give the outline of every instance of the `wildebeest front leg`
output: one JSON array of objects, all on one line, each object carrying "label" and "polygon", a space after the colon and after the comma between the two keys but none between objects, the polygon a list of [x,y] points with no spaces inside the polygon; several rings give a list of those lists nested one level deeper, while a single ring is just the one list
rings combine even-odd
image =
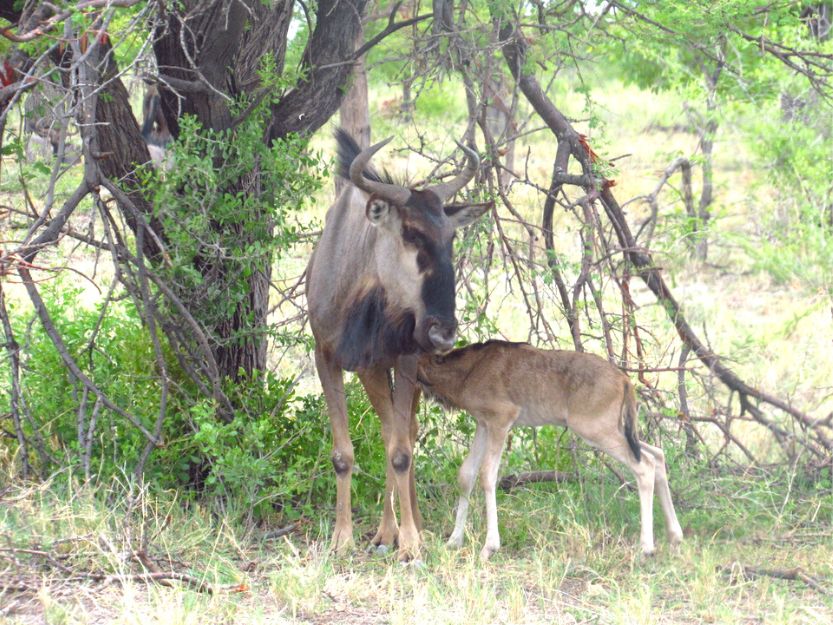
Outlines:
[{"label": "wildebeest front leg", "polygon": [[[409,489],[411,500],[411,504],[415,525],[418,531],[422,532],[423,526],[423,520],[419,508],[416,493],[416,487],[414,463],[411,462],[409,473]],[[418,434],[418,421],[417,414],[421,392],[420,386],[416,385],[414,391],[411,410],[411,417],[409,427],[410,441],[411,449],[414,449]]]},{"label": "wildebeest front leg", "polygon": [[332,539],[332,547],[338,551],[346,551],[354,546],[352,530],[351,503],[351,477],[354,460],[353,446],[349,434],[342,370],[322,350],[316,349],[315,354],[316,367],[322,384],[331,424],[333,439],[333,450],[331,458],[337,478],[336,522]]},{"label": "wildebeest front leg", "polygon": [[[381,430],[386,456],[393,422],[392,390],[389,383],[388,371],[384,369],[375,369],[359,372],[359,377],[367,393],[372,406],[376,411],[381,423]],[[376,546],[382,545],[391,546],[397,541],[399,531],[393,506],[393,499],[396,486],[395,475],[389,458],[386,458],[386,478],[383,513],[378,530],[372,540],[372,544]]]},{"label": "wildebeest front leg", "polygon": [[400,504],[399,555],[400,560],[409,560],[418,556],[420,540],[416,520],[419,513],[415,505],[415,494],[412,502],[411,487],[413,464],[413,451],[416,434],[412,432],[412,421],[414,417],[413,403],[415,398],[416,378],[416,364],[417,360],[415,356],[403,356],[398,359],[395,369],[395,383],[393,397],[393,415],[391,435],[386,447],[388,460],[393,470]]}]

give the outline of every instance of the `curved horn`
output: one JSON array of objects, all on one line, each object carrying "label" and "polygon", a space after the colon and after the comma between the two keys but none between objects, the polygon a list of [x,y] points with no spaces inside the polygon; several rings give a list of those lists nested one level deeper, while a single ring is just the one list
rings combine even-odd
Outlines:
[{"label": "curved horn", "polygon": [[371,180],[364,176],[364,171],[374,154],[391,141],[392,136],[361,151],[354,159],[350,165],[349,171],[350,179],[355,186],[368,193],[374,193],[398,205],[404,205],[410,197],[410,190],[401,186],[382,182],[378,180]]},{"label": "curved horn", "polygon": [[443,201],[451,197],[466,185],[474,176],[479,168],[480,162],[478,154],[472,149],[458,142],[454,141],[464,152],[468,159],[467,167],[455,177],[452,181],[432,186],[428,188],[432,191]]}]

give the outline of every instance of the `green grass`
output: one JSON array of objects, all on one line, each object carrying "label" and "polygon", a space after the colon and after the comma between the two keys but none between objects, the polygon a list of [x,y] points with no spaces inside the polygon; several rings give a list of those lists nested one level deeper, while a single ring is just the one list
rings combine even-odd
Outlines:
[{"label": "green grass", "polygon": [[[731,475],[671,468],[672,486],[686,539],[677,553],[668,548],[661,520],[655,521],[658,555],[646,560],[638,552],[638,498],[591,461],[577,482],[557,486],[544,484],[500,494],[498,501],[503,547],[488,564],[480,564],[478,553],[485,533],[481,497],[475,497],[466,543],[460,551],[447,550],[443,542],[453,523],[453,489],[446,486],[441,498],[421,498],[427,519],[421,565],[402,566],[393,554],[369,554],[362,550],[377,521],[374,512],[356,519],[359,550],[341,557],[328,551],[331,509],[301,522],[293,533],[276,540],[265,540],[266,527],[246,527],[206,507],[179,499],[174,493],[152,493],[118,483],[83,488],[63,474],[40,486],[8,488],[0,502],[0,586],[17,585],[19,590],[0,591],[0,623],[413,623],[808,623],[829,622],[833,615],[833,597],[797,581],[741,575],[741,566],[778,570],[800,569],[828,589],[833,581],[833,505],[830,494],[780,474]],[[170,587],[133,580],[107,584],[78,577],[95,572],[130,576],[146,570],[133,554],[145,543],[147,556],[162,570],[183,572],[214,588],[213,595],[174,581]],[[25,549],[48,552],[59,568]]]}]

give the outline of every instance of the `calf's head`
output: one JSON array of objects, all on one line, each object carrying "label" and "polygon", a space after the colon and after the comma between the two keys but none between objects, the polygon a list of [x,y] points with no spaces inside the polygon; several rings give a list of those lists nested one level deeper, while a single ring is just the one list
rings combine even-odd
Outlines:
[{"label": "calf's head", "polygon": [[367,177],[365,171],[372,156],[391,139],[387,139],[368,148],[357,155],[350,166],[350,178],[355,185],[369,194],[366,206],[366,217],[377,230],[375,257],[377,277],[389,305],[412,313],[415,321],[413,339],[422,351],[437,354],[447,353],[453,346],[456,336],[455,299],[455,278],[452,260],[452,242],[455,230],[472,222],[484,214],[491,204],[458,205],[443,204],[473,178],[479,164],[477,153],[461,145],[468,158],[467,167],[450,182],[417,190]]}]

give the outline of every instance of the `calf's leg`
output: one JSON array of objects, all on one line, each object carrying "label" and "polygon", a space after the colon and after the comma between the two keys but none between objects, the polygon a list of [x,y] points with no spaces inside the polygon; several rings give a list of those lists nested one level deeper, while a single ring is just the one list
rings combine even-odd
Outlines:
[{"label": "calf's leg", "polygon": [[654,553],[653,524],[653,496],[657,462],[651,453],[640,453],[640,460],[637,460],[620,426],[621,399],[612,402],[608,410],[595,417],[589,418],[585,415],[581,418],[570,416],[568,420],[568,427],[594,447],[599,449],[630,468],[636,479],[640,502],[641,532],[641,549],[646,556]]},{"label": "calf's leg", "polygon": [[460,493],[456,513],[455,527],[446,545],[453,548],[460,548],[464,540],[465,526],[469,505],[469,499],[486,450],[487,440],[487,428],[482,424],[478,422],[472,443],[468,454],[460,468],[458,475],[458,482]]},{"label": "calf's leg", "polygon": [[649,453],[642,453],[639,461],[637,461],[623,436],[622,442],[618,444],[600,446],[601,449],[630,468],[636,479],[640,502],[641,522],[641,547],[644,555],[652,555],[655,549],[653,535],[653,496],[656,468],[656,462],[653,455]]},{"label": "calf's leg", "polygon": [[500,541],[496,505],[496,490],[497,478],[503,449],[508,431],[518,415],[516,410],[513,415],[502,418],[496,418],[489,421],[488,426],[487,447],[480,477],[486,503],[487,531],[486,541],[480,553],[481,560],[485,561],[496,551],[500,548]]},{"label": "calf's leg", "polygon": [[639,442],[643,452],[647,452],[653,456],[656,462],[655,471],[655,487],[665,519],[667,533],[670,544],[673,546],[679,545],[683,539],[683,535],[681,527],[676,515],[672,499],[667,476],[667,470],[664,453],[661,448],[649,444],[644,442]]}]

